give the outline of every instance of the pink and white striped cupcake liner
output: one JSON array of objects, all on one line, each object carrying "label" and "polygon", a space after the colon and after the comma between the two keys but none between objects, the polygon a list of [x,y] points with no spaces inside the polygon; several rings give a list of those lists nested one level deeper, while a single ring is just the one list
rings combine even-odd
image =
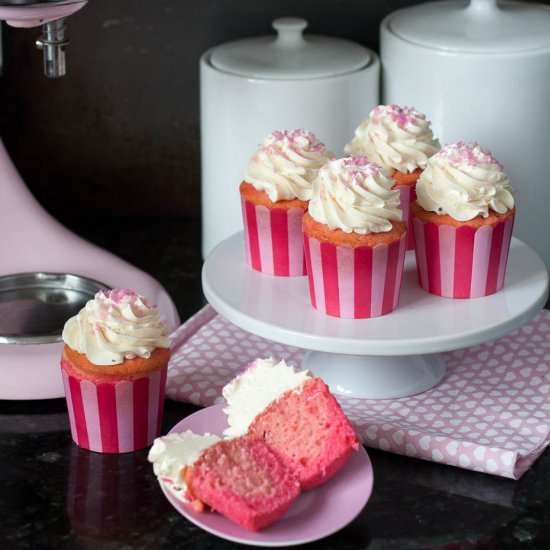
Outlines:
[{"label": "pink and white striped cupcake liner", "polygon": [[70,374],[63,368],[66,360],[62,359],[61,366],[72,437],[76,444],[91,451],[103,453],[123,453],[135,451],[149,446],[160,433],[166,384],[167,366],[149,376],[129,381],[122,381],[115,383],[104,382],[97,384],[89,380],[80,380]]},{"label": "pink and white striped cupcake liner", "polygon": [[280,208],[270,209],[262,205],[257,205],[242,198],[241,200],[243,213],[246,254],[249,265],[254,269],[266,274],[280,276],[304,276],[306,272],[303,248],[302,218],[305,211],[303,208],[293,208],[288,210]]},{"label": "pink and white striped cupcake liner", "polygon": [[407,222],[407,250],[414,250],[414,232],[411,223],[411,217],[410,206],[416,199],[416,184],[411,185],[396,185],[392,188],[400,191],[400,207],[402,211],[402,221]]},{"label": "pink and white striped cupcake liner", "polygon": [[311,302],[314,308],[328,315],[345,318],[368,318],[380,316],[389,313],[397,307],[401,285],[406,248],[407,232],[399,239],[389,244],[379,244],[373,247],[365,246],[353,247],[322,242],[313,237],[304,235],[304,245],[310,292]]},{"label": "pink and white striped cupcake liner", "polygon": [[414,218],[415,246],[418,276],[421,287],[431,293],[439,296],[453,298],[474,298],[486,296],[494,293],[503,287],[507,261],[511,239],[514,220],[513,215],[493,226],[488,225],[477,229],[468,226],[456,227],[452,225],[438,224]]}]

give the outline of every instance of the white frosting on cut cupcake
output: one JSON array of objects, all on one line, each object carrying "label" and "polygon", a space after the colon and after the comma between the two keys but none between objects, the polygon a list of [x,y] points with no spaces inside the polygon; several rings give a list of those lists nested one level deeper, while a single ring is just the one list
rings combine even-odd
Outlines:
[{"label": "white frosting on cut cupcake", "polygon": [[223,388],[222,393],[228,404],[224,409],[228,419],[229,426],[224,432],[224,436],[233,437],[245,434],[255,417],[266,408],[269,404],[287,391],[298,388],[307,380],[313,377],[309,371],[297,371],[283,360],[279,361],[272,357],[265,359],[256,359],[244,372],[240,374]]}]

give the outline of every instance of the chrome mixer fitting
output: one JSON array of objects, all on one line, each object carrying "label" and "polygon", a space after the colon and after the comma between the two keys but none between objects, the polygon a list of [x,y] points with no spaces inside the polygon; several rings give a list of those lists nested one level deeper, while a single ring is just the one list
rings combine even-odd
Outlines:
[{"label": "chrome mixer fitting", "polygon": [[36,41],[37,48],[43,50],[44,68],[45,75],[50,78],[56,78],[66,75],[66,64],[65,49],[68,44],[65,34],[66,27],[64,18],[45,23],[42,27],[42,34]]}]

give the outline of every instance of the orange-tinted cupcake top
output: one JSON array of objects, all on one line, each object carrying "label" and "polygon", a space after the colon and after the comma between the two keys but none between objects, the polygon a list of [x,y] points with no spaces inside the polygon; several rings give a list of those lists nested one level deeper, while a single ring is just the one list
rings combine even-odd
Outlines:
[{"label": "orange-tinted cupcake top", "polygon": [[330,229],[324,224],[319,223],[315,220],[306,212],[303,218],[303,229],[305,234],[310,237],[313,237],[322,242],[327,242],[337,245],[345,245],[353,247],[364,246],[374,247],[378,244],[384,243],[388,244],[400,238],[407,228],[407,223],[399,221],[392,222],[392,227],[390,231],[378,233],[358,234],[353,232],[347,233],[339,229]]},{"label": "orange-tinted cupcake top", "polygon": [[411,186],[415,184],[420,176],[423,170],[419,168],[411,173],[405,173],[397,171],[393,171],[391,176],[395,181],[394,188],[399,185],[409,185]]},{"label": "orange-tinted cupcake top", "polygon": [[463,221],[459,221],[446,214],[437,214],[436,212],[428,211],[421,207],[416,200],[411,207],[411,215],[426,222],[431,222],[440,225],[452,225],[456,227],[469,226],[475,229],[488,225],[493,226],[515,215],[515,207],[502,214],[500,214],[491,210],[486,218],[485,218],[480,215],[470,220]]},{"label": "orange-tinted cupcake top", "polygon": [[276,202],[271,201],[271,200],[265,191],[259,190],[252,185],[244,181],[243,181],[240,186],[239,190],[242,197],[255,205],[262,205],[270,209],[280,208],[282,209],[289,210],[293,208],[298,208],[307,209],[308,201],[303,201],[297,198],[289,200],[280,200]]},{"label": "orange-tinted cupcake top", "polygon": [[66,344],[63,350],[63,357],[69,361],[70,365],[66,370],[72,370],[71,374],[79,379],[93,378],[97,383],[97,377],[103,377],[107,381],[112,381],[116,379],[130,380],[148,376],[154,372],[164,367],[169,361],[171,353],[169,348],[155,348],[148,358],[138,357],[131,359],[127,359],[120,364],[108,366],[94,364],[84,355],[73,350]]}]

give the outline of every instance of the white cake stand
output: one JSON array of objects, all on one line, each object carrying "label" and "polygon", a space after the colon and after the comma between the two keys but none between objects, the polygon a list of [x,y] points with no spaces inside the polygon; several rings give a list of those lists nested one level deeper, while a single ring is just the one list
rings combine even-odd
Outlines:
[{"label": "white cake stand", "polygon": [[361,398],[385,399],[403,397],[423,392],[437,384],[445,373],[444,357],[438,353],[466,347],[492,340],[522,326],[536,315],[545,304],[548,294],[548,274],[541,260],[531,248],[515,238],[512,241],[504,289],[494,295],[475,299],[449,299],[431,295],[419,287],[413,251],[407,253],[399,305],[394,312],[378,318],[352,320],[328,316],[311,307],[307,277],[274,277],[254,271],[246,262],[244,239],[242,231],[219,244],[206,259],[202,273],[203,290],[210,304],[223,316],[244,330],[274,341],[311,350],[306,356],[302,365],[324,379],[335,393]]}]

